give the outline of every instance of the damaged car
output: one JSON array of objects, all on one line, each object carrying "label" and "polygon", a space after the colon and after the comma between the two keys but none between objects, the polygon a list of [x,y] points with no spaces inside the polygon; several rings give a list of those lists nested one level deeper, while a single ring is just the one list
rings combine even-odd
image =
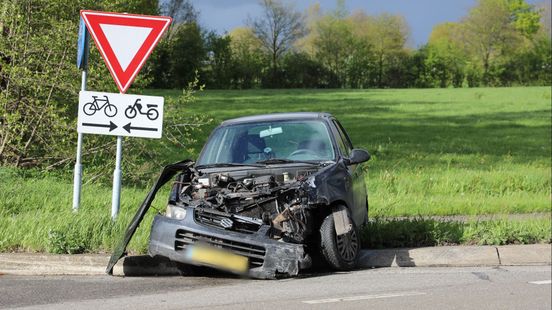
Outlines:
[{"label": "damaged car", "polygon": [[124,239],[112,256],[106,272],[111,273],[116,262],[125,255],[126,246],[149,208],[159,188],[169,181],[173,181],[165,213],[156,215],[152,224],[148,252],[150,256],[162,256],[176,262],[198,266],[206,266],[266,279],[294,276],[301,270],[311,267],[313,259],[322,259],[334,270],[352,270],[356,265],[361,245],[359,230],[368,221],[368,203],[362,164],[371,158],[367,151],[354,148],[346,132],[336,118],[327,113],[308,113],[302,112],[250,116],[225,121],[212,132],[197,161],[187,160],[166,166],[127,229]]}]

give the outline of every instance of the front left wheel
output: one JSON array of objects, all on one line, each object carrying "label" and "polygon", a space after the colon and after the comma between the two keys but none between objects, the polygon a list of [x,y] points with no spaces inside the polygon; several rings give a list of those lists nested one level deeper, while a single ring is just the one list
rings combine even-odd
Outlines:
[{"label": "front left wheel", "polygon": [[349,216],[349,219],[353,226],[351,230],[347,233],[342,235],[337,235],[335,229],[333,214],[330,214],[325,217],[320,228],[320,246],[322,254],[331,268],[344,271],[351,270],[356,267],[360,250],[360,240],[357,227]]}]

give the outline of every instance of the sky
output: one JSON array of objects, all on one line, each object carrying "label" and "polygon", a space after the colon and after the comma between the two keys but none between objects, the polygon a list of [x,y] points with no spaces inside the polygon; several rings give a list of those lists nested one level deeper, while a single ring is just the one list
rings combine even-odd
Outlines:
[{"label": "sky", "polygon": [[[346,5],[348,10],[362,9],[369,14],[391,13],[403,15],[408,22],[411,32],[408,44],[413,47],[419,47],[427,42],[433,26],[445,22],[453,22],[461,20],[475,4],[477,0],[346,0]],[[207,29],[223,34],[230,31],[236,27],[245,25],[248,16],[254,18],[261,15],[261,8],[258,0],[192,0],[193,5],[200,13],[199,23]],[[299,11],[303,12],[312,4],[318,2],[323,11],[329,11],[335,8],[336,0],[298,0],[292,2]],[[540,0],[528,0],[527,3],[536,4]]]}]

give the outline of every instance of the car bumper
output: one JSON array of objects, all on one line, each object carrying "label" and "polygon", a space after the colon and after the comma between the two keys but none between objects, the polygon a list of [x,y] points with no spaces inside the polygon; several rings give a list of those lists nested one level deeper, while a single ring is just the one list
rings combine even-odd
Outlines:
[{"label": "car bumper", "polygon": [[249,265],[248,276],[264,279],[271,279],[297,275],[300,269],[309,268],[310,260],[304,249],[304,245],[288,243],[271,239],[268,234],[271,226],[261,225],[259,230],[253,233],[242,233],[204,225],[196,222],[194,218],[194,208],[186,207],[186,216],[182,219],[174,219],[159,215],[155,216],[152,226],[148,252],[150,256],[164,256],[174,261],[196,265],[207,265],[190,260],[186,250],[192,245],[198,242],[226,250],[234,254],[248,257]]}]

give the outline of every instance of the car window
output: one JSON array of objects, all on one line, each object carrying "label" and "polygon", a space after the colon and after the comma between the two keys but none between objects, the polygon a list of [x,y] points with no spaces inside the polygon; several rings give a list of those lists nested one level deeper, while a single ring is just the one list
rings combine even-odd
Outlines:
[{"label": "car window", "polygon": [[276,158],[283,159],[321,161],[334,160],[335,156],[328,128],[323,121],[306,121],[279,121],[239,124],[226,126],[217,128],[207,143],[198,161],[199,165],[218,163],[253,163],[264,160]]},{"label": "car window", "polygon": [[352,150],[352,145],[347,135],[344,131],[339,122],[335,120],[333,120],[333,122],[336,128],[338,135],[338,145],[341,151],[344,156],[349,156]]}]

